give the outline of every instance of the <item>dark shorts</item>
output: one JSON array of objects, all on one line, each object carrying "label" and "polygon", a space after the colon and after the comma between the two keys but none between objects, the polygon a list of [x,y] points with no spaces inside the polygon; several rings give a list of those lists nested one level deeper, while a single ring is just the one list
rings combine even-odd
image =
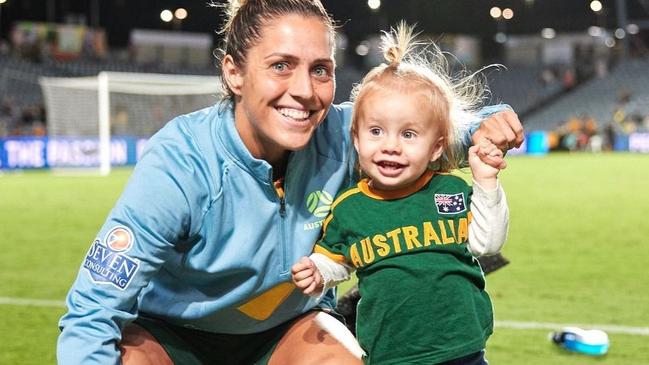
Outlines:
[{"label": "dark shorts", "polygon": [[134,323],[146,329],[163,347],[175,365],[197,365],[212,364],[235,365],[266,365],[276,346],[294,321],[290,321],[268,330],[260,333],[239,335],[213,333],[174,325],[155,318],[140,316]]},{"label": "dark shorts", "polygon": [[437,365],[489,365],[485,357],[485,352],[484,350],[466,356],[464,357],[448,361]]},{"label": "dark shorts", "polygon": [[[213,333],[174,325],[154,318],[141,315],[133,322],[148,331],[163,347],[175,365],[202,365],[206,364],[231,365],[267,365],[272,353],[283,336],[300,317],[260,333],[240,335]],[[314,308],[313,311],[325,311],[337,319],[344,323],[344,319],[337,313],[328,309]],[[303,316],[311,313],[307,312]]]}]

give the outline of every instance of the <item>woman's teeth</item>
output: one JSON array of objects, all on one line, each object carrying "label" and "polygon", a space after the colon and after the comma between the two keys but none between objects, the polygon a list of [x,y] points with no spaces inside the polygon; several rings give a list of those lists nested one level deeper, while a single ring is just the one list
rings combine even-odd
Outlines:
[{"label": "woman's teeth", "polygon": [[293,109],[289,108],[281,108],[277,110],[284,116],[288,117],[292,119],[301,120],[307,119],[309,117],[310,113],[309,111]]}]

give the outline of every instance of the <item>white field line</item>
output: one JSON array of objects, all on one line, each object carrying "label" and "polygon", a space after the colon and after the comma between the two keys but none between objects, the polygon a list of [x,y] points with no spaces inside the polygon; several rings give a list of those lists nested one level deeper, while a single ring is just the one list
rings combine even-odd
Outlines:
[{"label": "white field line", "polygon": [[28,306],[47,307],[65,308],[65,301],[36,299],[24,298],[4,297],[0,297],[0,305]]},{"label": "white field line", "polygon": [[[583,324],[561,323],[537,322],[510,321],[505,320],[495,321],[495,326],[499,328],[515,329],[550,330],[560,330],[564,327],[572,326],[587,329],[599,329],[611,334],[623,334],[649,336],[649,327],[637,327],[616,325],[598,324]],[[65,308],[65,301],[7,297],[0,297],[0,305],[28,306]]]},{"label": "white field line", "polygon": [[599,329],[608,333],[638,335],[649,336],[649,327],[637,327],[617,325],[597,324],[579,324],[559,323],[537,322],[529,322],[513,321],[501,320],[499,321],[495,321],[495,326],[500,328],[515,329],[533,329],[560,330],[564,327],[578,327],[586,329]]}]

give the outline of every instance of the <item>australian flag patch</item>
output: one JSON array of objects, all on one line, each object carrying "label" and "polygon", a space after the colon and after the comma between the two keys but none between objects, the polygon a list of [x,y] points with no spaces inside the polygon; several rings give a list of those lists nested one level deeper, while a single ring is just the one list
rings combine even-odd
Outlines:
[{"label": "australian flag patch", "polygon": [[438,214],[455,214],[463,212],[466,210],[466,205],[463,193],[459,193],[455,194],[435,194],[434,198]]}]

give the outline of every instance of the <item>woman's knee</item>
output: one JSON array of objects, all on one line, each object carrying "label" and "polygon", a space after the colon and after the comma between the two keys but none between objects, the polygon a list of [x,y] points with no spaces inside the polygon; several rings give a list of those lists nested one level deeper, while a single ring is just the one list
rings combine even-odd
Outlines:
[{"label": "woman's knee", "polygon": [[122,332],[122,340],[119,345],[121,353],[122,365],[173,365],[173,361],[169,357],[165,350],[151,334],[143,328],[135,324],[129,324]]},{"label": "woman's knee", "polygon": [[269,365],[281,365],[285,364],[302,365],[334,365],[349,364],[351,365],[362,364],[361,360],[344,347],[341,343],[328,332],[315,322],[316,313],[312,313],[297,321],[287,332],[278,344],[269,362]]}]

